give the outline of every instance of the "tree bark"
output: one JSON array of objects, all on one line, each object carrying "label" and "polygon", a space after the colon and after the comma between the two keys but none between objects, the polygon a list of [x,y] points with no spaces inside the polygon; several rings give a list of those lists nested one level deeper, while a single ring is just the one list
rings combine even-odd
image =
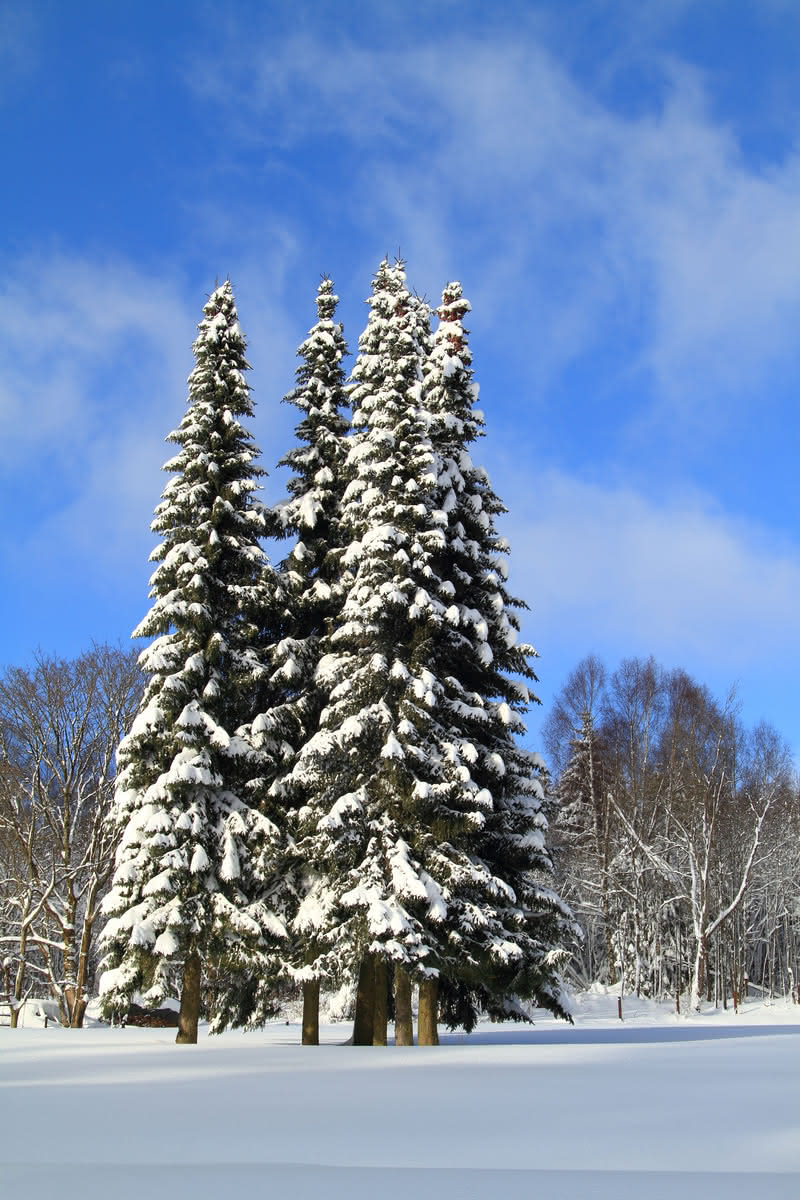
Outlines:
[{"label": "tree bark", "polygon": [[374,1004],[373,1033],[372,1045],[387,1046],[388,1010],[388,991],[389,983],[387,962],[377,957],[374,962],[374,973],[375,977],[374,990],[375,999]]},{"label": "tree bark", "polygon": [[195,951],[190,954],[185,961],[178,1023],[177,1044],[196,1044],[198,1039],[198,1026],[201,997],[201,963],[199,954]]},{"label": "tree bark", "polygon": [[698,937],[697,942],[692,988],[691,1005],[692,1009],[699,1012],[701,1007],[701,999],[704,991],[707,957],[707,943],[705,935],[701,933]]},{"label": "tree bark", "polygon": [[304,981],[303,988],[303,1008],[302,1045],[319,1045],[319,1012],[320,984],[319,980]]},{"label": "tree bark", "polygon": [[77,985],[74,941],[77,906],[72,879],[69,875],[71,861],[70,828],[70,810],[65,801],[63,820],[63,838],[62,853],[64,873],[66,877],[64,915],[62,919],[63,972],[64,984],[63,994],[64,1024],[74,1028],[74,1020],[77,1013],[80,997]]},{"label": "tree bark", "polygon": [[395,967],[395,1046],[408,1046],[413,1044],[412,989],[411,980],[407,972],[399,967]]},{"label": "tree bark", "polygon": [[23,998],[27,943],[27,927],[23,924],[20,938],[19,957],[19,964],[17,969],[13,996],[9,994],[10,1008],[10,1028],[18,1028],[19,1014]]},{"label": "tree bark", "polygon": [[97,880],[93,880],[88,893],[78,958],[78,964],[76,984],[77,1000],[70,1012],[72,1028],[82,1028],[87,1004],[87,982],[89,963],[89,957],[91,949],[95,919],[95,905],[97,900],[98,884]]},{"label": "tree bark", "polygon": [[617,983],[617,975],[615,959],[612,926],[610,911],[610,892],[608,864],[605,860],[603,866],[602,899],[602,906],[608,983],[613,986]]},{"label": "tree bark", "polygon": [[419,987],[418,1022],[418,1045],[438,1045],[439,1041],[437,1028],[438,1014],[438,979],[427,979],[420,982]]},{"label": "tree bark", "polygon": [[353,1045],[372,1045],[373,1041],[375,997],[375,978],[374,959],[372,955],[365,954],[360,965],[356,1001],[356,1006],[353,1037]]}]

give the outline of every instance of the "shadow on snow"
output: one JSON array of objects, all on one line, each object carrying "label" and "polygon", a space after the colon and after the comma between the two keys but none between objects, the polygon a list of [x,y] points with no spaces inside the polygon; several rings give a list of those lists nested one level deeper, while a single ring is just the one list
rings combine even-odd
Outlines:
[{"label": "shadow on snow", "polygon": [[677,1024],[673,1027],[653,1026],[632,1027],[621,1024],[619,1028],[612,1027],[592,1028],[569,1026],[565,1024],[563,1028],[542,1030],[517,1028],[506,1030],[477,1030],[471,1034],[442,1032],[440,1037],[442,1045],[559,1045],[648,1044],[735,1039],[800,1035],[800,1025],[724,1026]]}]

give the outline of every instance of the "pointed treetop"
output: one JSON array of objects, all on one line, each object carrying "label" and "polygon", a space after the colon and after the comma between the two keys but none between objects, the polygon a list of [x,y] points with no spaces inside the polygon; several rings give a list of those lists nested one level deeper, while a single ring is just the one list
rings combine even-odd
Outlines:
[{"label": "pointed treetop", "polygon": [[210,295],[203,308],[204,315],[198,326],[198,336],[193,346],[195,354],[202,353],[204,344],[210,344],[220,348],[226,347],[235,352],[242,352],[245,347],[245,342],[238,319],[238,314],[230,280],[226,279],[224,283],[218,286]]},{"label": "pointed treetop", "polygon": [[215,289],[209,296],[203,307],[204,314],[208,316],[214,315],[218,311],[224,308],[230,310],[236,311],[235,301],[231,282],[228,277],[224,282],[216,287]]},{"label": "pointed treetop", "polygon": [[335,313],[339,298],[333,291],[333,282],[328,276],[324,276],[318,288],[316,301],[318,317],[318,321],[331,321]]},{"label": "pointed treetop", "polygon": [[468,300],[463,297],[461,284],[456,280],[445,285],[442,295],[442,304],[436,312],[441,322],[452,322],[461,321],[466,314],[472,309]]},{"label": "pointed treetop", "polygon": [[394,263],[390,263],[388,259],[384,258],[379,265],[373,283],[373,296],[368,299],[367,303],[373,303],[376,294],[387,292],[394,294],[406,292],[406,285],[405,262],[398,258]]}]

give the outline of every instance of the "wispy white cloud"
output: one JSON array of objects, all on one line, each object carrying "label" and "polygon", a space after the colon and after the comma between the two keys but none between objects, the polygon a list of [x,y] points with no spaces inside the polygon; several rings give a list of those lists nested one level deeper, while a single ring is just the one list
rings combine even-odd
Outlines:
[{"label": "wispy white cloud", "polygon": [[[0,385],[0,463],[6,492],[21,517],[16,538],[4,542],[3,555],[7,572],[24,575],[35,560],[43,586],[66,569],[83,571],[97,582],[121,572],[120,589],[130,588],[134,578],[143,604],[148,555],[154,543],[148,527],[165,479],[159,468],[171,454],[163,439],[183,416],[187,376],[192,364],[191,346],[204,297],[202,293],[188,301],[177,277],[150,274],[121,258],[107,260],[60,254],[26,257],[0,286],[0,359],[5,364]],[[277,300],[265,299],[262,275],[239,258],[231,265],[244,327],[251,344],[258,415],[255,431],[269,469],[291,442],[292,417],[289,408],[276,403],[293,379],[295,345],[300,339]],[[290,242],[265,259],[279,293],[281,270],[288,272],[294,251]],[[268,495],[277,494],[280,484],[274,473],[267,482]]]},{"label": "wispy white cloud", "polygon": [[[106,260],[59,253],[26,257],[7,275],[0,290],[0,357],[4,364],[0,396],[0,457],[5,503],[15,511],[15,536],[2,539],[3,572],[8,585],[3,600],[4,619],[26,645],[31,637],[50,647],[54,627],[71,629],[67,644],[87,643],[94,636],[126,636],[128,629],[127,598],[134,593],[144,605],[148,557],[153,541],[148,529],[154,505],[164,483],[159,470],[168,453],[162,439],[182,415],[194,323],[173,280],[148,274],[122,259]],[[69,614],[59,611],[32,633],[28,633],[28,607],[37,610],[43,596],[73,595],[78,577],[86,589]]]},{"label": "wispy white cloud", "polygon": [[538,695],[544,704],[529,715],[529,744],[540,749],[542,724],[569,671],[588,653],[598,654],[612,669],[625,657],[654,657],[667,668],[682,667],[722,698],[734,688],[746,724],[770,720],[790,738],[796,762],[800,765],[800,744],[792,714],[796,711],[796,670],[800,655],[800,552],[759,525],[729,518],[705,495],[690,492],[658,502],[632,487],[591,482],[555,470],[524,474],[507,447],[497,447],[491,470],[510,512],[503,525],[511,543],[511,587],[530,606],[523,616],[523,633],[540,651]]},{"label": "wispy white cloud", "polygon": [[[744,403],[771,364],[794,352],[800,299],[800,155],[793,153],[769,170],[748,164],[734,131],[711,117],[701,75],[650,50],[649,70],[660,78],[663,103],[643,115],[625,116],[568,74],[523,21],[514,36],[498,33],[482,41],[459,34],[408,49],[371,50],[342,37],[332,46],[306,33],[241,50],[193,76],[249,137],[274,150],[330,136],[346,147],[355,164],[349,180],[338,184],[337,201],[378,238],[401,244],[422,287],[431,293],[468,263],[478,322],[500,313],[517,345],[526,326],[540,384],[578,355],[600,345],[623,319],[636,334],[632,348],[635,367],[660,404],[712,430],[725,397]],[[666,4],[660,20],[673,20],[683,5]]]},{"label": "wispy white cloud", "polygon": [[186,373],[187,349],[193,325],[174,285],[140,271],[122,260],[100,261],[60,254],[30,257],[20,262],[0,287],[0,353],[4,363],[2,404],[0,408],[0,454],[9,468],[46,449],[68,475],[79,473],[98,435],[113,429],[126,430],[149,419],[163,402],[166,382],[178,383]]},{"label": "wispy white cloud", "polygon": [[530,627],[533,638],[545,647],[567,649],[575,659],[591,649],[618,654],[654,654],[670,665],[682,665],[732,682],[769,664],[797,662],[800,655],[800,553],[754,523],[733,520],[700,493],[686,493],[658,503],[633,488],[589,482],[558,471],[544,471],[533,480],[501,456],[496,467],[510,512],[505,524],[512,544],[513,585],[531,606]]},{"label": "wispy white cloud", "polygon": [[[501,437],[509,438],[498,476],[509,508],[516,586],[532,606],[530,632],[546,657],[542,675],[552,687],[585,651],[654,654],[720,686],[772,670],[798,642],[797,592],[800,576],[797,548],[771,542],[767,530],[727,515],[709,494],[674,490],[661,472],[649,483],[645,475],[654,450],[674,440],[678,448],[710,445],[727,419],[757,420],[766,403],[767,380],[796,356],[800,292],[800,155],[793,151],[769,167],[749,161],[736,129],[714,115],[707,78],[685,64],[663,57],[659,35],[692,6],[681,0],[632,6],[625,34],[626,55],[605,58],[605,70],[578,76],[552,49],[558,39],[523,19],[514,31],[466,37],[457,25],[435,43],[359,44],[343,35],[324,43],[310,31],[262,43],[219,59],[216,78],[195,72],[219,111],[235,112],[239,131],[269,159],[323,143],[340,147],[349,169],[336,177],[331,198],[359,226],[358,253],[404,250],[414,284],[434,297],[444,279],[462,276],[473,304],[474,339],[507,354],[505,368],[543,394],[566,367],[593,351],[613,356],[603,364],[606,401],[617,371],[622,394],[636,395],[626,439],[598,444],[599,482],[588,482],[564,471],[534,472],[531,448],[515,444],[508,410],[505,429],[492,425],[492,446],[502,459]],[[631,62],[648,78],[647,105],[613,105],[613,73]],[[638,484],[616,485],[612,466],[625,446],[634,448]],[[581,6],[585,21],[602,19],[604,4]],[[521,414],[528,443],[535,439],[530,412]],[[583,395],[574,407],[579,421],[591,402]]]},{"label": "wispy white cloud", "polygon": [[[727,406],[752,419],[763,405],[767,373],[796,353],[800,297],[800,153],[766,167],[749,161],[735,130],[712,113],[707,81],[695,70],[659,55],[656,34],[690,5],[690,0],[665,0],[644,7],[631,0],[628,42],[658,85],[647,90],[648,104],[629,111],[610,102],[616,60],[606,59],[607,77],[576,74],[537,18],[469,36],[454,4],[451,30],[433,41],[321,38],[307,19],[298,34],[261,37],[226,16],[229,42],[187,75],[199,101],[212,104],[219,154],[207,166],[220,186],[185,188],[185,236],[172,262],[205,258],[211,271],[231,272],[248,340],[269,497],[281,488],[272,464],[289,446],[295,411],[276,402],[292,381],[296,346],[313,319],[312,294],[298,325],[298,270],[313,287],[324,240],[342,232],[336,285],[354,312],[380,254],[404,251],[412,284],[435,298],[443,281],[465,273],[476,336],[533,395],[589,351],[606,352],[605,388],[613,388],[614,370],[634,376],[638,420],[654,447],[653,424],[711,438]],[[0,466],[45,523],[22,531],[15,554],[82,564],[95,573],[146,569],[149,517],[162,484],[163,436],[180,416],[202,294],[188,296],[184,277],[165,266],[156,276],[125,259],[40,254],[15,264],[0,286]],[[667,662],[740,674],[797,646],[798,550],[777,545],[760,528],[733,520],[700,493],[666,493],[607,482],[620,441],[599,447],[606,483],[519,467],[533,453],[512,441],[509,399],[502,428],[491,426],[502,484],[509,507],[515,581],[532,608],[531,634],[549,660],[590,649],[657,654]],[[579,7],[597,21],[609,6],[600,1]],[[577,420],[589,410],[585,395],[575,407]],[[261,188],[242,186],[258,172]],[[263,181],[276,179],[274,200]]]}]

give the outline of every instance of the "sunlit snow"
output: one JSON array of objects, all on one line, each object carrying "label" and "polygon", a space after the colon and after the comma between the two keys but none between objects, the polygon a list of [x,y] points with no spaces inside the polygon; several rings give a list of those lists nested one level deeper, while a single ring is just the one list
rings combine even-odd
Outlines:
[{"label": "sunlit snow", "polygon": [[440,1048],[348,1047],[349,1025],[323,1025],[320,1047],[300,1047],[298,1024],[274,1023],[261,1033],[202,1036],[197,1047],[176,1047],[172,1030],[0,1028],[0,1177],[3,1195],[39,1200],[169,1200],[248,1196],[307,1200],[401,1200],[643,1200],[794,1200],[800,1193],[800,1111],[796,1097],[800,1060],[800,1006],[751,1002],[741,1011],[680,1018],[667,1007],[625,997],[623,1022],[618,1021],[616,996],[598,992],[578,999],[574,1028],[542,1015],[534,1027],[481,1025],[472,1036],[443,1033]]}]

